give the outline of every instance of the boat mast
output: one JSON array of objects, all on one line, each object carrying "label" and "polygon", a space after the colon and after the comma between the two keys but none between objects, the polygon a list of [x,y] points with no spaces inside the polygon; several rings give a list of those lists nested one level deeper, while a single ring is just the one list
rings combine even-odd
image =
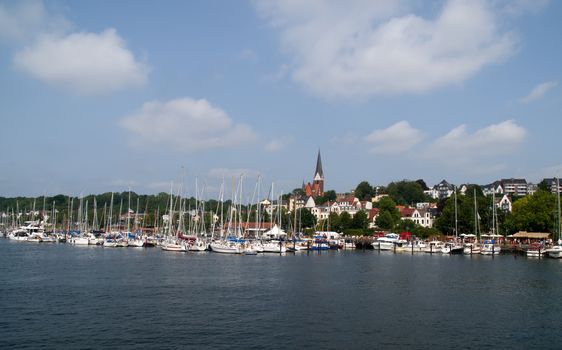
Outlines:
[{"label": "boat mast", "polygon": [[173,204],[173,180],[171,183],[170,197],[169,210],[169,211],[167,235],[169,237],[171,237],[172,220],[173,210],[172,208]]},{"label": "boat mast", "polygon": [[130,223],[131,199],[131,189],[129,186],[128,196],[128,200],[127,217],[127,240],[128,238],[129,232],[131,231],[130,228]]},{"label": "boat mast", "polygon": [[560,178],[558,177],[556,177],[556,196],[558,203],[558,244],[560,244],[560,242],[562,239],[562,238],[560,235]]},{"label": "boat mast", "polygon": [[493,191],[492,204],[492,235],[495,235],[496,233],[496,211],[495,192],[495,187]]},{"label": "boat mast", "polygon": [[108,230],[107,232],[111,233],[112,222],[113,208],[114,197],[114,193],[112,191],[111,195],[111,199],[109,212],[108,223]]},{"label": "boat mast", "polygon": [[476,194],[476,190],[475,188],[473,192],[474,200],[474,221],[475,219],[474,226],[474,230],[476,238],[477,241],[478,239],[478,214],[477,207]]},{"label": "boat mast", "polygon": [[457,240],[458,238],[458,220],[457,201],[457,189],[455,185],[454,192],[454,204],[455,222],[455,236]]}]

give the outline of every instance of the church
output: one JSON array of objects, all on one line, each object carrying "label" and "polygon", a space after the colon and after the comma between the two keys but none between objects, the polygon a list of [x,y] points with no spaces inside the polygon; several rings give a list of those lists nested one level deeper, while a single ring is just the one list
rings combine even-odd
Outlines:
[{"label": "church", "polygon": [[323,172],[321,159],[320,150],[318,151],[317,160],[315,173],[312,184],[309,182],[305,184],[303,180],[303,190],[306,196],[315,198],[324,195],[324,176]]}]

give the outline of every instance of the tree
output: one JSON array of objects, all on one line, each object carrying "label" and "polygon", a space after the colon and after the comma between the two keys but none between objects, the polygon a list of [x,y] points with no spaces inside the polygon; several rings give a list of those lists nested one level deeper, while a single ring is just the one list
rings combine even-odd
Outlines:
[{"label": "tree", "polygon": [[404,220],[400,220],[400,222],[396,225],[396,229],[400,231],[404,231],[411,232],[413,233],[418,225],[412,220],[408,219]]},{"label": "tree", "polygon": [[311,213],[309,209],[305,208],[299,208],[297,214],[298,220],[300,220],[300,225],[301,223],[302,228],[306,229],[307,228],[311,228],[315,226],[316,224],[316,217]]},{"label": "tree", "polygon": [[368,219],[368,215],[365,211],[361,210],[356,213],[352,219],[351,224],[351,228],[356,229],[360,229],[365,230],[368,228],[368,224],[369,220]]},{"label": "tree", "polygon": [[357,186],[354,193],[355,197],[356,197],[360,200],[366,200],[371,201],[372,196],[373,198],[374,191],[371,185],[366,181],[361,181]]},{"label": "tree", "polygon": [[380,212],[377,217],[375,222],[376,226],[382,229],[388,230],[392,230],[393,229],[395,225],[395,221],[391,213],[387,211],[383,211],[385,212]]},{"label": "tree", "polygon": [[337,195],[335,191],[334,190],[330,190],[325,192],[323,197],[328,201],[335,201],[337,197]]},{"label": "tree", "polygon": [[556,232],[557,214],[555,194],[540,190],[533,195],[524,197],[513,203],[513,212],[506,217],[506,222],[507,230],[511,233],[519,231],[542,232]]},{"label": "tree", "polygon": [[[461,195],[457,194],[457,220],[458,234],[467,233],[473,233],[477,231],[476,228],[478,228],[478,232],[487,232],[491,231],[492,223],[492,197],[485,197],[481,191],[476,190],[476,203],[477,215],[475,211],[474,201],[474,191],[470,185],[465,195]],[[438,209],[441,208],[440,213],[434,223],[434,227],[444,234],[455,235],[455,218],[454,195],[439,202]],[[475,223],[477,226],[475,229]]]},{"label": "tree", "polygon": [[329,215],[329,219],[330,227],[329,229],[337,232],[342,232],[341,223],[339,214],[335,212],[331,212]]},{"label": "tree", "polygon": [[423,191],[429,190],[429,188],[426,183],[423,179],[419,179],[415,181],[415,182],[419,184]]},{"label": "tree", "polygon": [[326,191],[323,196],[316,197],[315,199],[315,203],[320,205],[325,203],[329,201],[335,201],[337,197],[336,192],[333,190],[328,190],[330,191]]},{"label": "tree", "polygon": [[396,203],[405,205],[414,203],[423,202],[427,200],[426,196],[423,191],[422,187],[419,183],[412,181],[403,180],[398,182],[392,182],[388,185],[387,190],[389,195]]},{"label": "tree", "polygon": [[352,220],[351,216],[347,211],[346,213],[345,211],[340,214],[340,225],[341,231],[344,231],[350,228],[351,228],[351,224]]},{"label": "tree", "polygon": [[304,196],[305,194],[304,190],[301,188],[295,188],[292,192],[293,195],[296,196]]}]

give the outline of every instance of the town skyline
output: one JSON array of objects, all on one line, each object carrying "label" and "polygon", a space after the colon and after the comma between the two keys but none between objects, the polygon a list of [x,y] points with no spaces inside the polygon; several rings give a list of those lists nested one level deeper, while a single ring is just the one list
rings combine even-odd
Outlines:
[{"label": "town skyline", "polygon": [[544,178],[560,177],[562,167],[556,142],[562,122],[558,115],[562,107],[561,73],[562,51],[559,44],[561,2],[548,1],[438,1],[429,5],[408,1],[338,3],[329,1],[302,3],[245,1],[221,3],[169,1],[164,5],[133,2],[72,2],[59,0],[18,2],[0,1],[0,88],[2,99],[0,148],[3,152],[0,197],[116,192],[131,188],[138,193],[169,192],[170,182],[180,183],[184,179],[192,194],[195,177],[216,194],[222,180],[245,174],[248,187],[258,175],[286,193],[312,180],[316,153],[321,149],[326,188],[347,193],[363,180],[379,186],[395,181],[423,179],[430,187],[444,179],[454,184],[472,183],[485,185],[500,179],[521,178],[536,184]]}]

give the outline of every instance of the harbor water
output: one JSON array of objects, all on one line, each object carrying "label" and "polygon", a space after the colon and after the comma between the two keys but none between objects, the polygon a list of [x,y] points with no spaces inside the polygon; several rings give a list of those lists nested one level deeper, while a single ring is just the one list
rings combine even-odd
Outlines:
[{"label": "harbor water", "polygon": [[1,239],[0,244],[0,349],[33,349],[40,348],[97,349],[182,348],[205,349],[239,348],[246,349],[366,349],[370,348],[469,349],[479,348],[558,349],[562,348],[562,261],[545,259],[535,260],[513,255],[489,256],[462,256],[434,254],[396,254],[373,251],[333,251],[254,256],[164,252],[159,249],[83,247],[66,244],[42,244],[17,242]]}]

